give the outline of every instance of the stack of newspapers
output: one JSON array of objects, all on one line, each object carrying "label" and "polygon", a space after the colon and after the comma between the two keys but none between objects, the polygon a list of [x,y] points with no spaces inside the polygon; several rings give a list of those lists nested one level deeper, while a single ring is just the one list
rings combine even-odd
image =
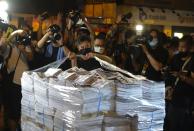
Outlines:
[{"label": "stack of newspapers", "polygon": [[164,83],[160,83],[147,80],[141,76],[135,76],[128,72],[122,70],[117,67],[101,62],[102,68],[89,71],[75,67],[65,71],[58,69],[58,62],[34,71],[24,72],[21,80],[22,84],[22,127],[23,131],[163,131],[163,121],[165,113],[164,110],[165,105],[164,102],[164,94],[165,90]]},{"label": "stack of newspapers", "polygon": [[138,130],[141,131],[158,131],[163,130],[163,124],[165,113],[165,109],[164,111],[165,105],[164,98],[165,86],[163,82],[160,83],[147,80],[138,80],[130,79],[132,80],[127,82],[129,83],[120,82],[116,81],[115,83],[117,91],[116,104],[116,111],[118,115],[125,115],[127,114],[131,116],[136,115],[138,116]]},{"label": "stack of newspapers", "polygon": [[22,82],[22,96],[23,94],[22,103],[22,129],[30,131],[54,131],[102,131],[137,131],[137,115],[131,116],[117,115],[116,110],[116,85],[114,80],[109,79],[106,72],[103,73],[103,71],[99,69],[95,70],[89,72],[75,67],[66,71],[54,68],[50,68],[44,72],[24,72],[21,80]]}]

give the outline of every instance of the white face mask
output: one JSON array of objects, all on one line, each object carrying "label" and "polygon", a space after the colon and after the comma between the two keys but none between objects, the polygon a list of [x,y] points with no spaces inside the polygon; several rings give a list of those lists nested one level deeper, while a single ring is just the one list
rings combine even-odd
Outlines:
[{"label": "white face mask", "polygon": [[156,46],[158,43],[158,39],[154,38],[153,40],[149,42],[150,47],[156,47]]},{"label": "white face mask", "polygon": [[94,51],[98,53],[103,54],[105,50],[105,48],[103,47],[98,46],[94,46]]}]

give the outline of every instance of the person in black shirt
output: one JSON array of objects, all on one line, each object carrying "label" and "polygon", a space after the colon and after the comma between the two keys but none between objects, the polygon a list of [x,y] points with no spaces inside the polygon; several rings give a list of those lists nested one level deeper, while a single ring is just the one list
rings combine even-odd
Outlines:
[{"label": "person in black shirt", "polygon": [[125,33],[125,40],[124,49],[126,53],[127,57],[126,61],[125,62],[124,69],[132,73],[137,75],[141,74],[141,72],[144,62],[144,54],[141,49],[142,48],[140,48],[136,45],[136,41],[137,37],[134,31],[130,30],[127,30]]},{"label": "person in black shirt", "polygon": [[192,41],[191,37],[187,36],[185,36],[180,40],[179,45],[179,53],[173,57],[172,61],[171,62],[168,67],[169,71],[167,77],[165,81],[166,91],[166,101],[168,101],[168,104],[166,108],[166,113],[164,131],[193,131],[194,129],[192,117],[192,113],[194,101],[194,55],[190,51],[192,45]]},{"label": "person in black shirt", "polygon": [[148,44],[149,44],[148,47],[144,44],[139,45],[142,47],[144,53],[145,53],[147,60],[148,64],[146,65],[145,63],[144,67],[145,75],[149,80],[158,81],[163,81],[163,78],[161,73],[161,69],[167,64],[168,58],[168,51],[163,48],[162,45],[159,34],[159,31],[155,30],[152,30],[150,33],[150,35],[152,39]]},{"label": "person in black shirt", "polygon": [[101,67],[100,63],[95,59],[93,53],[92,54],[91,40],[89,36],[84,35],[79,37],[79,41],[77,46],[78,50],[78,53],[79,57],[75,58],[75,65],[76,65],[80,68],[82,68],[89,71],[92,70],[96,69]]}]

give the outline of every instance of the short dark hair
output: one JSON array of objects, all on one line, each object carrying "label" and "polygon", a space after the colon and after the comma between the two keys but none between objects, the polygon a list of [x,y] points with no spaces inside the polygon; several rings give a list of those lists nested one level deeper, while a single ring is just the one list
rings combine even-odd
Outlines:
[{"label": "short dark hair", "polygon": [[106,38],[106,33],[102,32],[101,32],[94,38],[96,39],[105,40]]},{"label": "short dark hair", "polygon": [[173,37],[171,40],[171,45],[169,46],[177,48],[180,40],[179,39],[178,37]]},{"label": "short dark hair", "polygon": [[91,42],[91,38],[89,36],[85,35],[81,35],[78,39],[78,45],[83,42],[88,41],[86,42]]},{"label": "short dark hair", "polygon": [[158,36],[160,31],[156,29],[152,29],[151,28],[150,33],[152,32],[156,32]]},{"label": "short dark hair", "polygon": [[188,35],[183,36],[180,40],[180,42],[185,42],[188,46],[192,46],[192,41],[193,43],[192,36]]}]

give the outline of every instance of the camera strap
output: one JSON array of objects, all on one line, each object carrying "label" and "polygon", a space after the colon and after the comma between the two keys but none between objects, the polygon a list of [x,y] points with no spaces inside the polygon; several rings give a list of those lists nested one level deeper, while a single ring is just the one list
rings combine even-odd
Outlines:
[{"label": "camera strap", "polygon": [[[184,69],[190,61],[192,57],[191,56],[187,58],[182,67],[180,71],[183,71]],[[181,79],[177,77],[175,83],[174,82],[174,87],[177,86],[177,85],[180,80]]]}]

